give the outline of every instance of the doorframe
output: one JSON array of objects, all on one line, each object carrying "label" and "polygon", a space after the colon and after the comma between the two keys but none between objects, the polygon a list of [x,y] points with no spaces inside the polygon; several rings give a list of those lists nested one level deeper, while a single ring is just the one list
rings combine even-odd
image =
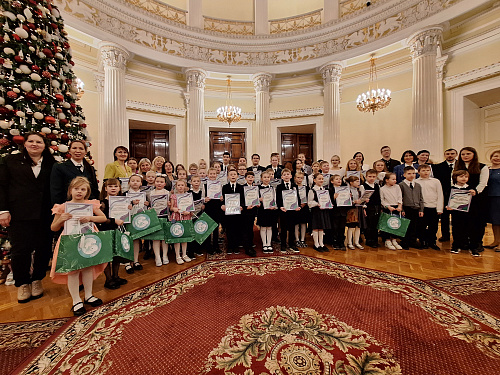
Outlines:
[{"label": "doorframe", "polygon": [[[218,121],[212,120],[206,120],[205,123],[208,130],[208,138],[211,131],[230,132],[245,132],[245,150],[247,159],[247,163],[249,157],[253,152],[253,136],[252,127],[253,121],[247,120],[242,120],[230,126],[226,123]],[[208,142],[207,157],[207,163],[210,159],[210,142]]]},{"label": "doorframe", "polygon": [[290,127],[295,127],[299,128],[305,126],[313,126],[313,159],[318,160],[323,153],[323,142],[318,141],[323,139],[323,116],[314,116],[312,117],[307,117],[291,118],[271,120],[272,131],[271,134],[272,139],[271,141],[275,146],[279,153],[281,153],[281,134],[284,133],[297,132],[289,130],[282,131],[283,128]]}]

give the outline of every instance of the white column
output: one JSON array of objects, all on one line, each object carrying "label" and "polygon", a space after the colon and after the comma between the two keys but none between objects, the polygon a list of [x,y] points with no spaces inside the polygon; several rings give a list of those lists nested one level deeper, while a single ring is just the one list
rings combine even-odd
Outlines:
[{"label": "white column", "polygon": [[187,110],[186,159],[186,165],[190,163],[197,163],[199,159],[204,158],[208,163],[209,149],[209,143],[208,141],[209,135],[204,123],[204,95],[205,81],[207,74],[205,70],[197,68],[189,68],[184,71],[187,83],[187,95],[184,97],[187,104]]},{"label": "white column", "polygon": [[323,158],[327,160],[334,155],[340,155],[341,151],[340,136],[340,90],[339,83],[341,76],[343,65],[339,62],[331,62],[320,67],[319,71],[322,75],[324,87],[324,99],[323,144]]},{"label": "white column", "polygon": [[112,152],[115,147],[120,146],[129,147],[129,128],[126,113],[125,79],[126,65],[130,55],[128,51],[122,47],[116,44],[108,42],[104,42],[99,45],[100,51],[100,58],[104,68],[104,92],[103,96],[104,116],[104,125],[99,135],[99,144],[105,145],[104,154],[101,156],[105,165],[113,160]]},{"label": "white column", "polygon": [[326,23],[330,21],[338,19],[340,15],[340,5],[339,0],[324,0],[323,13],[323,23]]},{"label": "white column", "polygon": [[268,5],[268,0],[254,0],[254,11],[255,33],[257,35],[262,35],[269,34],[269,28]]},{"label": "white column", "polygon": [[448,59],[448,55],[445,55],[437,58],[436,72],[437,82],[437,95],[438,117],[438,134],[439,132],[438,148],[436,151],[436,156],[444,154],[444,132],[443,97],[444,96],[443,91],[444,87],[443,85],[444,67]]},{"label": "white column", "polygon": [[413,63],[412,106],[412,130],[413,148],[416,152],[422,149],[426,149],[430,151],[432,157],[439,158],[442,156],[442,129],[439,128],[439,121],[440,111],[438,97],[438,82],[436,72],[437,48],[440,43],[443,30],[441,26],[432,26],[416,33],[406,40],[410,49]]},{"label": "white column", "polygon": [[106,144],[102,140],[101,134],[104,132],[105,124],[104,101],[104,76],[100,74],[94,74],[94,80],[96,88],[98,95],[98,117],[97,132],[98,136],[96,141],[97,147],[97,153],[93,157],[95,163],[94,167],[96,168],[99,180],[103,180],[105,166],[104,161],[106,156],[106,152],[109,152],[106,147]]},{"label": "white column", "polygon": [[266,163],[273,149],[271,138],[270,104],[270,95],[269,90],[272,78],[272,75],[268,73],[257,73],[252,76],[252,78],[256,94],[256,120],[253,134],[254,144],[254,152],[260,155],[262,163]]},{"label": "white column", "polygon": [[202,29],[204,29],[204,21],[202,11],[202,0],[188,0],[188,25],[194,27]]}]

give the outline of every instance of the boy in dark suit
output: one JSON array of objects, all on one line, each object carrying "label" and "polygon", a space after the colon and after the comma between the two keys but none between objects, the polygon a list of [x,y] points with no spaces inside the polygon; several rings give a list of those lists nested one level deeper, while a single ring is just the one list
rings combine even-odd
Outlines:
[{"label": "boy in dark suit", "polygon": [[363,184],[365,191],[370,190],[374,191],[366,204],[366,218],[367,226],[365,230],[366,245],[367,245],[373,248],[378,248],[378,223],[381,209],[380,190],[380,186],[376,182],[378,173],[375,169],[371,169],[366,172],[366,180]]},{"label": "boy in dark suit", "polygon": [[277,153],[273,153],[271,156],[271,164],[267,166],[267,169],[272,169],[274,174],[273,178],[276,179],[280,179],[282,174],[283,168],[280,164],[279,166],[279,156]]},{"label": "boy in dark suit", "polygon": [[294,190],[297,198],[297,202],[300,203],[300,199],[297,187],[294,182],[291,181],[292,175],[289,169],[286,168],[282,170],[281,175],[282,180],[281,184],[276,187],[276,197],[277,205],[280,211],[280,221],[281,231],[280,235],[281,239],[281,252],[284,253],[287,251],[287,236],[288,238],[288,249],[289,249],[296,253],[300,252],[296,245],[294,240],[295,222],[295,216],[297,211],[300,211],[300,204],[298,204],[296,209],[287,211],[284,206],[283,201],[283,190]]},{"label": "boy in dark suit", "polygon": [[[255,219],[257,214],[257,210],[260,204],[253,206],[248,206],[244,205],[242,213],[243,229],[242,227],[243,241],[243,245],[246,254],[252,257],[256,257],[256,253],[253,247],[253,238],[254,234],[253,231]],[[245,186],[253,186],[254,178],[254,172],[248,171],[245,176],[246,183],[243,187],[243,201],[245,205],[244,192]]]},{"label": "boy in dark suit", "polygon": [[[225,216],[227,243],[227,254],[239,254],[238,246],[240,245],[243,236],[242,229],[242,214],[234,214],[236,215]],[[244,203],[243,186],[237,183],[236,182],[238,175],[234,168],[229,170],[228,175],[229,182],[222,187],[222,194],[223,198],[221,210],[226,211],[226,194],[240,194],[240,211],[243,210]]]},{"label": "boy in dark suit", "polygon": [[413,166],[407,166],[404,170],[404,175],[405,179],[399,185],[401,189],[403,198],[403,210],[406,218],[410,220],[410,223],[405,236],[401,243],[403,249],[408,250],[410,246],[420,249],[422,248],[417,242],[417,223],[420,217],[423,217],[424,211],[424,204],[421,186],[415,182],[416,172]]}]

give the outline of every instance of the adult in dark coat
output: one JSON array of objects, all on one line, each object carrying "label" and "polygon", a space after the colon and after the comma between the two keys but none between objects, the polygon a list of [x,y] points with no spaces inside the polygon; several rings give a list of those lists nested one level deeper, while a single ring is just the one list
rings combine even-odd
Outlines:
[{"label": "adult in dark coat", "polygon": [[[443,162],[433,165],[433,171],[434,177],[438,179],[441,183],[443,192],[445,205],[447,205],[451,190],[451,184],[452,174],[458,154],[457,150],[450,148],[445,151],[444,154],[445,159]],[[440,215],[441,221],[441,236],[438,241],[444,242],[450,240],[450,210],[446,210]]]},{"label": "adult in dark coat", "polygon": [[401,164],[400,162],[394,159],[391,159],[391,148],[388,146],[383,146],[380,150],[382,157],[380,160],[384,161],[386,165],[386,167],[389,172],[393,172],[393,171],[396,166]]},{"label": "adult in dark coat", "polygon": [[[18,302],[23,303],[41,297],[43,293],[41,281],[45,276],[52,253],[51,248],[53,235],[50,228],[51,222],[50,175],[55,161],[49,150],[49,145],[43,134],[29,133],[24,144],[24,148],[21,153],[7,156],[0,161],[0,225],[7,227],[9,236],[12,246],[11,255],[12,269],[16,287],[18,287]],[[30,275],[30,267],[33,266],[33,271]],[[32,263],[32,254],[34,250],[34,255]]]},{"label": "adult in dark coat", "polygon": [[70,143],[69,152],[71,158],[61,163],[54,165],[50,178],[51,190],[51,197],[52,205],[57,204],[61,204],[67,201],[68,188],[71,181],[77,177],[85,177],[90,181],[91,190],[90,199],[99,199],[99,189],[95,169],[85,160],[85,156],[87,153],[87,146],[85,141],[81,140],[75,140]]}]

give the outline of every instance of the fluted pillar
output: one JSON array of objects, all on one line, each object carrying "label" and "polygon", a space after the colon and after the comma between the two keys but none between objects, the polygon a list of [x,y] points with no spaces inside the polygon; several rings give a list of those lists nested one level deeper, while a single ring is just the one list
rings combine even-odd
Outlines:
[{"label": "fluted pillar", "polygon": [[443,103],[443,99],[444,95],[443,90],[443,84],[444,68],[446,63],[448,59],[448,54],[437,58],[436,72],[437,84],[437,96],[438,118],[438,131],[439,135],[438,148],[436,151],[436,155],[442,155],[444,152],[444,118],[443,111],[444,113]]},{"label": "fluted pillar", "polygon": [[205,81],[207,74],[205,70],[197,68],[189,68],[184,71],[187,83],[187,94],[185,98],[187,106],[187,135],[186,133],[187,146],[186,159],[188,163],[196,163],[202,158],[208,161],[209,147],[208,139],[209,135],[204,123],[204,97]]},{"label": "fluted pillar", "polygon": [[96,89],[98,96],[98,119],[97,130],[98,138],[95,143],[97,144],[97,152],[93,158],[95,162],[94,168],[96,168],[99,180],[102,180],[104,172],[105,166],[104,161],[106,156],[106,152],[108,152],[105,141],[101,136],[105,130],[104,96],[104,76],[101,74],[94,74],[94,81]]},{"label": "fluted pillar", "polygon": [[324,106],[323,129],[323,154],[325,158],[329,158],[334,154],[340,155],[341,150],[340,139],[340,89],[339,84],[343,65],[337,61],[323,65],[319,70],[323,78],[324,90]]},{"label": "fluted pillar", "polygon": [[256,94],[256,119],[253,136],[255,153],[260,154],[261,160],[266,162],[272,151],[271,132],[270,109],[270,95],[269,90],[272,78],[272,75],[268,73],[257,73],[252,76],[252,78]]},{"label": "fluted pillar", "polygon": [[100,44],[100,57],[104,70],[104,91],[103,95],[104,117],[104,125],[102,130],[99,135],[99,144],[104,145],[105,149],[103,157],[104,165],[113,161],[112,150],[118,146],[122,146],[129,147],[129,129],[126,112],[125,76],[127,60],[129,59],[130,55],[126,49],[116,44],[108,42],[104,42]]},{"label": "fluted pillar", "polygon": [[437,49],[440,43],[443,30],[441,26],[433,26],[418,32],[411,36],[407,41],[411,53],[413,65],[412,104],[412,131],[413,149],[417,151],[423,149],[428,149],[433,157],[442,157],[443,129],[439,125],[439,120],[440,112],[438,96],[438,82],[436,73],[437,53]]}]

